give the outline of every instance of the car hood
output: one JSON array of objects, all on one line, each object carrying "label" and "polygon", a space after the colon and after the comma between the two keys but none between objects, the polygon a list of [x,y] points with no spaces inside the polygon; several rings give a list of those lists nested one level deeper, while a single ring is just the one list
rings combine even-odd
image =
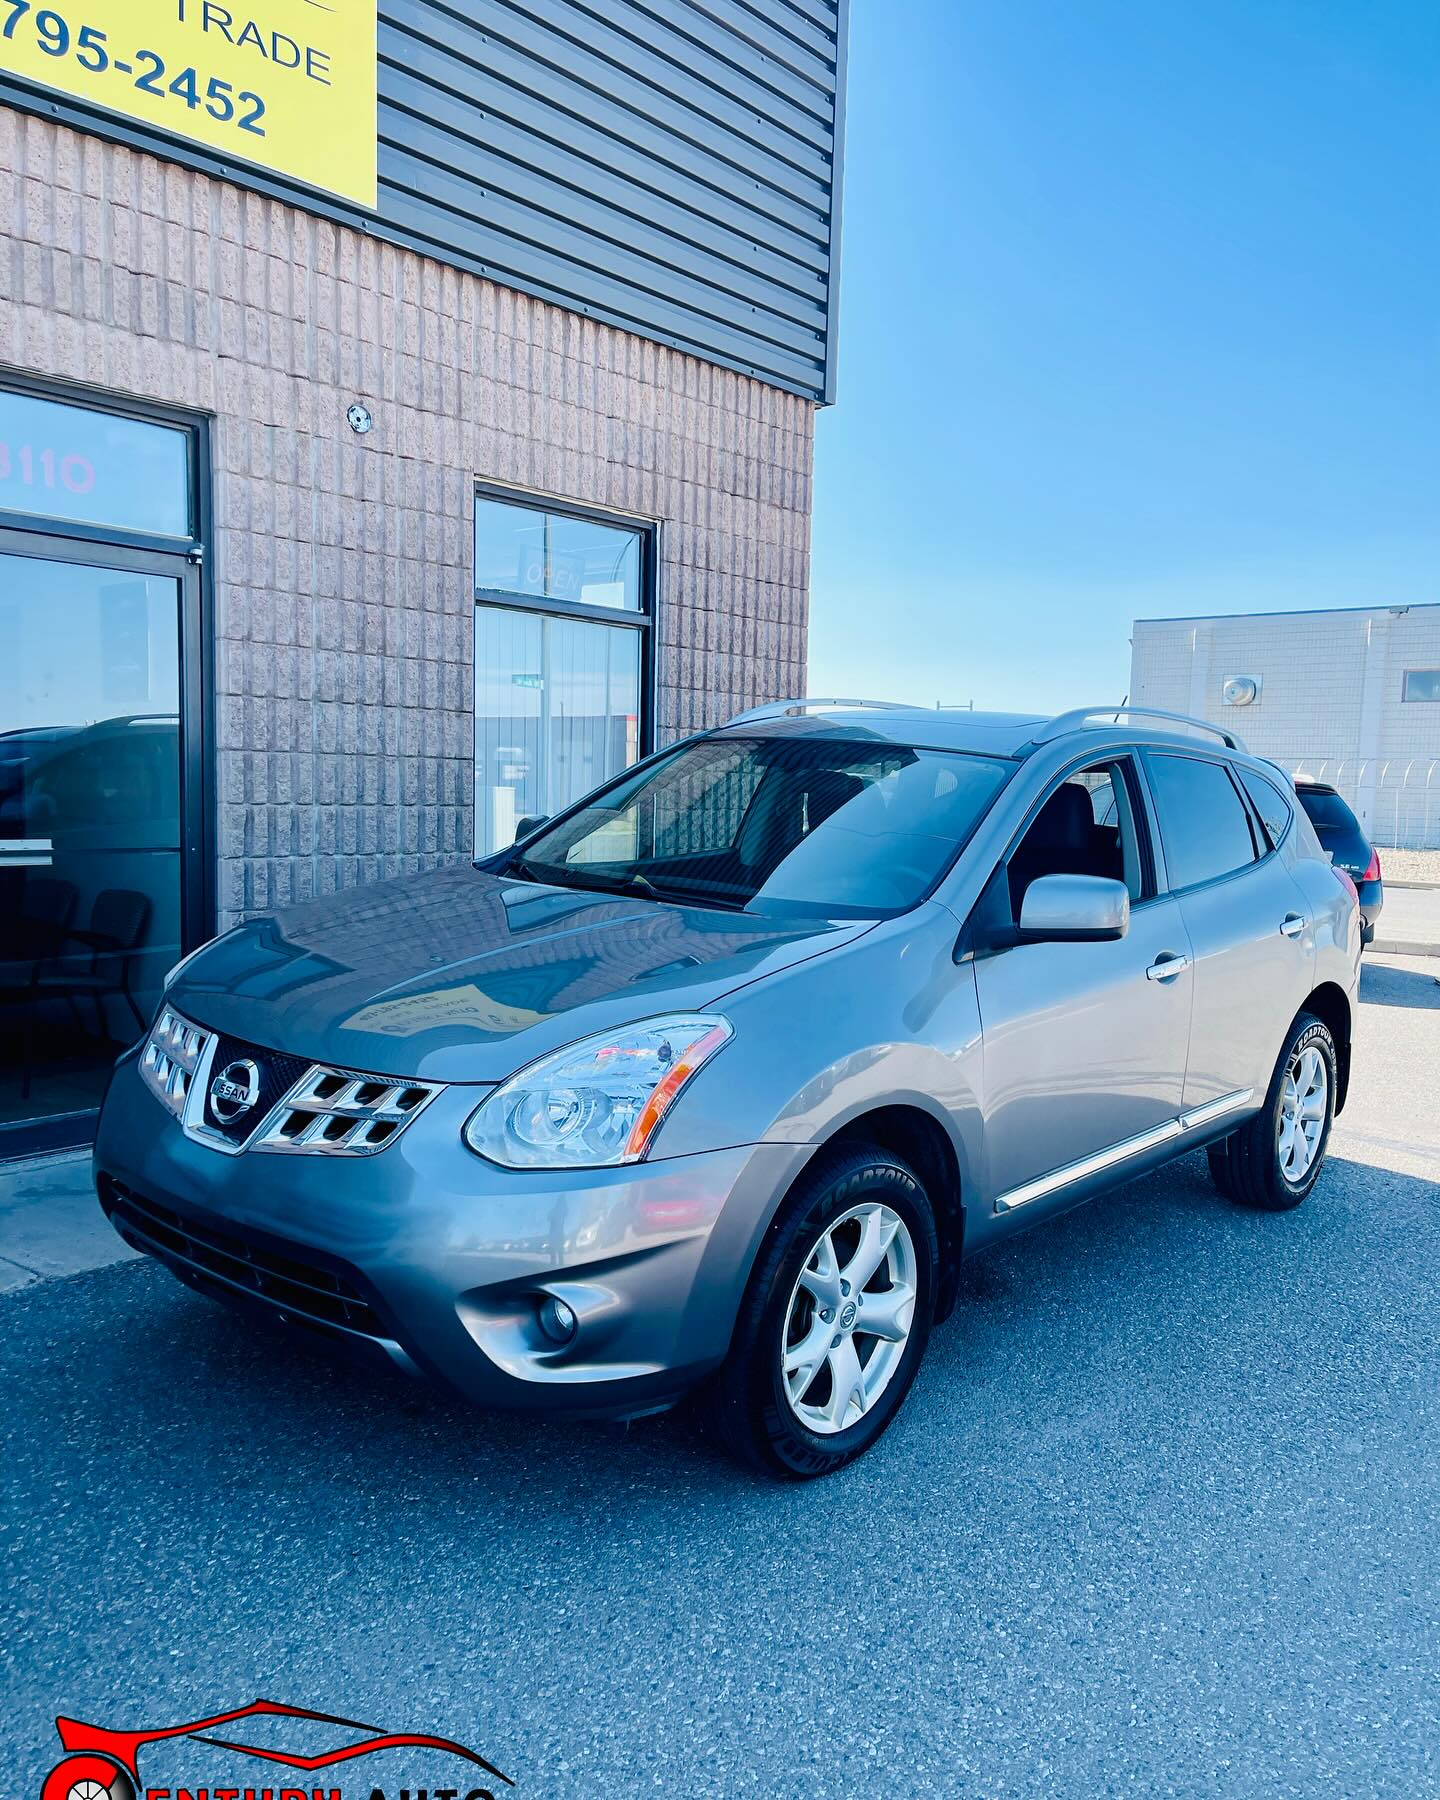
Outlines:
[{"label": "car hood", "polygon": [[463,1082],[500,1081],[535,1057],[590,1033],[651,1015],[707,1008],[730,990],[857,937],[870,922],[789,921],[522,882],[464,866],[363,887],[249,922],[222,936],[187,963],[168,992],[174,1006],[193,1021],[250,1043],[362,1071]]}]

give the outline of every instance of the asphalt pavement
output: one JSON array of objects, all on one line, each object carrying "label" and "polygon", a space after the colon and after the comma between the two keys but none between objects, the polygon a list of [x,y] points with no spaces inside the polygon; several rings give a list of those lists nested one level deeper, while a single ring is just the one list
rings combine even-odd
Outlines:
[{"label": "asphalt pavement", "polygon": [[[1435,961],[1368,960],[1353,1094],[1315,1196],[1293,1215],[1252,1215],[1217,1198],[1195,1156],[970,1264],[957,1317],[938,1333],[907,1407],[877,1450],[838,1478],[796,1489],[755,1482],[720,1460],[686,1414],[621,1427],[563,1426],[479,1413],[394,1378],[361,1377],[287,1336],[252,1330],[142,1261],[27,1284],[1,1299],[7,1537],[0,1794],[29,1800],[58,1754],[58,1711],[110,1725],[157,1729],[268,1697],[405,1732],[443,1733],[477,1749],[514,1780],[516,1796],[767,1794],[788,1796],[1419,1795],[1438,1793],[1440,1597],[1440,1297],[1440,988]],[[406,1751],[295,1780],[357,1797],[497,1783],[439,1754]],[[142,1752],[146,1784],[280,1787],[285,1770],[181,1739]],[[321,1749],[332,1726],[291,1727],[285,1748]]]},{"label": "asphalt pavement", "polygon": [[1376,949],[1422,954],[1440,955],[1440,886],[1423,886],[1385,883],[1384,902],[1376,923]]}]

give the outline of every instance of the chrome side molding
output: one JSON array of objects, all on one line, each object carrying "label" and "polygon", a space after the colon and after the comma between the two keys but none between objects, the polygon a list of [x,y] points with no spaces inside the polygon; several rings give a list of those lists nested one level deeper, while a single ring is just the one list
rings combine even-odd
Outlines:
[{"label": "chrome side molding", "polygon": [[999,1195],[994,1202],[995,1212],[1007,1212],[1016,1209],[1203,1127],[1246,1105],[1253,1097],[1253,1089],[1248,1088],[1230,1093],[1164,1122],[1159,1125]]},{"label": "chrome side molding", "polygon": [[1202,1127],[1227,1114],[1244,1106],[1252,1099],[1253,1089],[1238,1090],[1182,1114],[1178,1121],[1183,1131],[1189,1131]]},{"label": "chrome side molding", "polygon": [[1180,1136],[1182,1129],[1178,1119],[1170,1119],[1160,1125],[1006,1192],[995,1199],[995,1211],[1008,1212],[1030,1203],[1072,1183],[1086,1178]]}]

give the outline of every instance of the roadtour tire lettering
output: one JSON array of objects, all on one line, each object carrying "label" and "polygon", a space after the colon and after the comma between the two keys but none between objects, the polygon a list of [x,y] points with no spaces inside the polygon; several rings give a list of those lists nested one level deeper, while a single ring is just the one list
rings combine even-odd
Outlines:
[{"label": "roadtour tire lettering", "polygon": [[[1211,1179],[1222,1194],[1237,1204],[1263,1211],[1280,1212],[1294,1209],[1308,1197],[1323,1171],[1339,1086],[1339,1061],[1334,1039],[1326,1023],[1302,1010],[1290,1028],[1276,1064],[1262,1109],[1248,1122],[1206,1152]],[[1286,1103],[1285,1080],[1307,1051],[1321,1064],[1324,1093],[1314,1149],[1302,1173],[1295,1180],[1288,1177],[1278,1152]]]}]

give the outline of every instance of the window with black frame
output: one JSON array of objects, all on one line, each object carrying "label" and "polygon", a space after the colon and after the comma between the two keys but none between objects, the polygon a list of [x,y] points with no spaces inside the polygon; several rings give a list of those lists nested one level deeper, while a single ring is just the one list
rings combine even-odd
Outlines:
[{"label": "window with black frame", "polygon": [[511,844],[521,818],[555,813],[635,762],[647,749],[650,646],[654,610],[653,539],[651,528],[588,512],[572,512],[482,491],[477,494],[475,520],[475,855],[484,857]]},{"label": "window with black frame", "polygon": [[198,718],[184,703],[201,665],[199,571],[190,549],[199,523],[197,425],[9,386],[0,387],[0,943],[0,1153],[85,1140],[116,1055],[138,1037],[156,1004],[165,972],[205,928],[200,783],[184,771],[198,757]]}]

